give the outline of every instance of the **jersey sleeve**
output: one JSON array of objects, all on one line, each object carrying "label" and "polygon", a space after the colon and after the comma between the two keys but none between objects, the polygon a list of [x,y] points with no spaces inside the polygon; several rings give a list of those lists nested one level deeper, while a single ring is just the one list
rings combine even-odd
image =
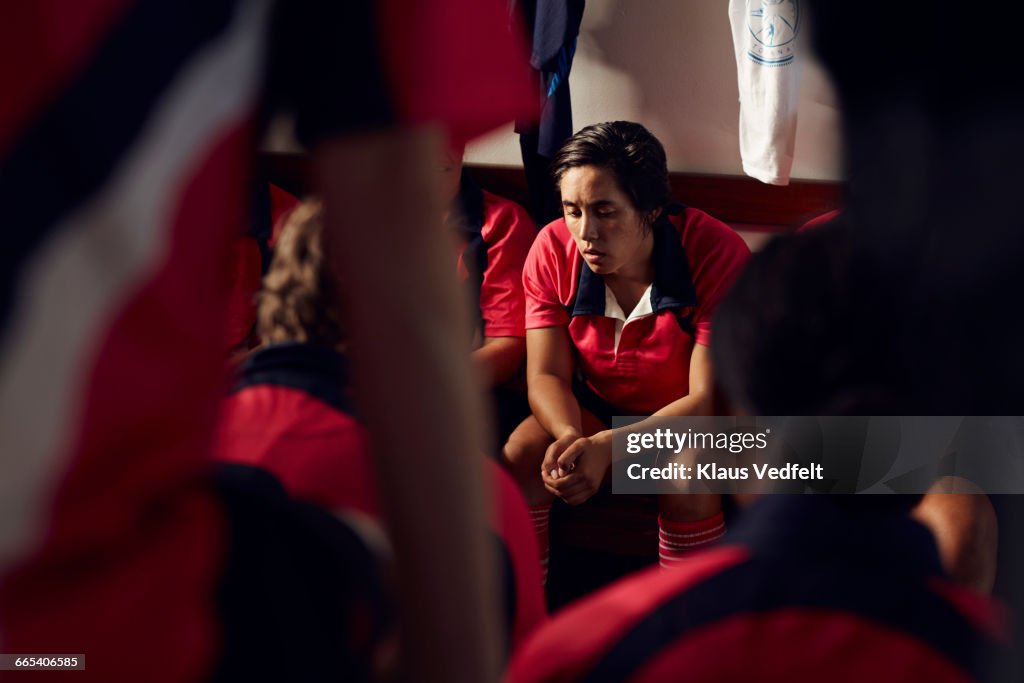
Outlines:
[{"label": "jersey sleeve", "polygon": [[730,227],[718,220],[702,212],[689,210],[695,214],[687,219],[692,221],[687,232],[688,238],[685,245],[698,302],[694,318],[696,333],[696,343],[706,346],[710,345],[713,313],[749,260],[750,252],[743,239]]},{"label": "jersey sleeve", "polygon": [[483,337],[525,337],[525,303],[522,276],[526,260],[537,232],[531,218],[523,208],[513,202],[499,199],[488,214],[486,221],[487,264],[480,292],[480,304],[483,320]]},{"label": "jersey sleeve", "polygon": [[545,228],[536,239],[528,255],[523,274],[523,285],[525,294],[526,310],[525,326],[527,330],[541,328],[568,325],[569,315],[558,295],[559,271],[559,254],[557,241],[553,238],[551,228]]},{"label": "jersey sleeve", "polygon": [[444,125],[456,146],[514,118],[536,119],[539,106],[535,84],[530,75],[526,33],[516,14],[510,18],[506,0],[440,0],[433,2],[412,2],[408,0],[378,0],[383,57],[401,120],[412,123],[439,122]]}]

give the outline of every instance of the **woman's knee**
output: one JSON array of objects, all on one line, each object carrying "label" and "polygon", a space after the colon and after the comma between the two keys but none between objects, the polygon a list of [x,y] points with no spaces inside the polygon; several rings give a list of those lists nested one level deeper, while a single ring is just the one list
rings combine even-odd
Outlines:
[{"label": "woman's knee", "polygon": [[531,416],[522,422],[512,433],[502,449],[501,458],[503,464],[510,473],[520,482],[531,481],[535,479],[539,484],[541,466],[546,450],[553,440],[535,419]]}]

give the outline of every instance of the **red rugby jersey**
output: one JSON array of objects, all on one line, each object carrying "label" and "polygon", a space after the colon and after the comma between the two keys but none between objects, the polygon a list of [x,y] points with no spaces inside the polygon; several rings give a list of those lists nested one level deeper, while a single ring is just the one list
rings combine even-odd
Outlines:
[{"label": "red rugby jersey", "polygon": [[463,214],[461,234],[462,244],[456,266],[459,277],[473,288],[472,295],[477,298],[482,337],[525,337],[525,300],[522,281],[522,274],[526,259],[537,233],[537,229],[527,211],[517,203],[481,189],[464,174],[460,188],[459,200]]},{"label": "red rugby jersey", "polygon": [[709,345],[713,311],[747,261],[750,253],[741,237],[728,226],[698,209],[684,208],[654,225],[654,256],[655,276],[650,295],[651,314],[626,322],[616,347],[616,320],[606,316],[606,294],[604,280],[590,270],[561,218],[544,227],[530,251],[523,277],[527,305],[526,329],[566,326],[576,350],[578,369],[589,387],[602,399],[628,413],[649,414],[689,393],[689,363],[694,343]]},{"label": "red rugby jersey", "polygon": [[[227,461],[263,467],[276,475],[291,494],[329,509],[352,509],[377,519],[380,515],[374,472],[366,431],[352,413],[350,400],[342,387],[346,384],[342,357],[336,352],[307,344],[288,344],[273,345],[255,352],[245,363],[239,388],[224,401],[219,427],[214,442],[214,457]],[[505,471],[489,460],[492,489],[492,523],[508,554],[514,582],[514,610],[510,640],[514,647],[545,618],[545,611],[536,545],[527,509],[518,488]]]},{"label": "red rugby jersey", "polygon": [[973,680],[985,664],[986,654],[996,652],[1006,638],[999,611],[989,600],[951,584],[943,575],[934,541],[926,529],[905,516],[853,514],[823,496],[776,496],[768,496],[747,512],[722,546],[693,554],[671,572],[656,568],[637,573],[559,612],[523,646],[509,668],[506,679],[513,683],[588,681],[657,683],[681,680],[799,683],[804,681],[877,682],[929,681],[934,683]]}]

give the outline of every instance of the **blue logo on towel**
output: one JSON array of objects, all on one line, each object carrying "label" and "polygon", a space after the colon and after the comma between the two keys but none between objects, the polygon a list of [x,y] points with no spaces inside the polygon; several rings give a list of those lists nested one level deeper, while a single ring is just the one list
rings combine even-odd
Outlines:
[{"label": "blue logo on towel", "polygon": [[766,66],[782,66],[792,62],[794,55],[793,47],[800,28],[800,10],[798,0],[747,0],[747,26],[754,41],[747,54],[753,61]]}]

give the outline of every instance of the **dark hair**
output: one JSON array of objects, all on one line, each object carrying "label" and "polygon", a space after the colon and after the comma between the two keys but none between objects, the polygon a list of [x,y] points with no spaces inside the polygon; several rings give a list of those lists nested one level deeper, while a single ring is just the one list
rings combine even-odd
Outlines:
[{"label": "dark hair", "polygon": [[874,337],[874,329],[889,329],[889,315],[875,288],[855,266],[850,227],[844,219],[809,232],[776,238],[757,253],[716,310],[711,351],[717,377],[732,402],[758,415],[892,415],[903,391],[891,372],[887,346]]},{"label": "dark hair", "polygon": [[660,141],[643,126],[637,123],[625,121],[614,121],[587,126],[568,139],[552,161],[552,175],[557,186],[566,172],[574,167],[595,166],[611,170],[619,186],[631,199],[635,208],[644,214],[665,206],[670,200],[667,165],[665,151]]}]

